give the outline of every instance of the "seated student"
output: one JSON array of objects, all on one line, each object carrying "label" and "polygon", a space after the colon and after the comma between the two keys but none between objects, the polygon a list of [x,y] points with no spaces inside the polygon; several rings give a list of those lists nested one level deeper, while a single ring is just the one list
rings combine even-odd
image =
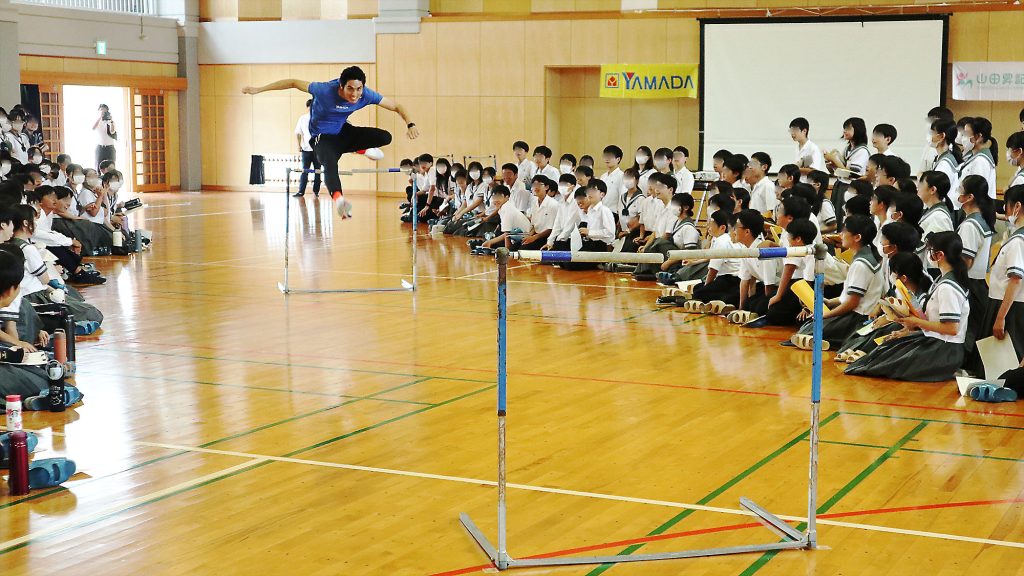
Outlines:
[{"label": "seated student", "polygon": [[[664,233],[644,250],[647,253],[660,253],[666,256],[666,261],[661,264],[643,264],[637,267],[637,279],[648,278],[652,275],[656,275],[660,271],[671,271],[681,267],[681,261],[668,259],[667,255],[670,250],[683,250],[700,248],[700,235],[693,218],[694,201],[691,195],[686,193],[677,193],[672,195],[666,216],[675,218],[668,222]],[[688,272],[688,276],[695,274],[699,276],[703,276],[703,270],[697,269]],[[706,264],[700,264],[700,268],[706,270]]]},{"label": "seated student", "polygon": [[64,235],[53,231],[52,224],[57,202],[55,189],[48,186],[41,186],[31,193],[30,203],[37,212],[32,237],[33,241],[48,249],[57,259],[59,263],[67,272],[71,282],[89,285],[103,283],[107,280],[94,271],[89,271],[83,268],[81,255],[82,246],[80,242]]},{"label": "seated student", "polygon": [[[807,175],[807,179],[815,194],[815,202],[811,207],[822,233],[828,233],[834,232],[838,229],[840,220],[837,216],[837,206],[826,196],[831,178],[825,171],[814,171]],[[840,203],[839,210],[848,197],[856,194],[851,192],[852,188],[848,186],[843,193],[844,197]]]},{"label": "seated student", "polygon": [[[739,309],[753,312],[762,317],[767,310],[769,300],[775,295],[778,284],[778,261],[773,259],[761,260],[753,258],[744,258],[740,260],[739,271],[740,282],[738,304]],[[747,248],[757,248],[763,243],[764,220],[762,215],[755,210],[745,209],[738,214],[735,229],[738,243]]]},{"label": "seated student", "polygon": [[[934,107],[929,112],[927,116],[926,123],[931,126],[940,121],[953,123],[955,128],[955,119],[953,113],[948,108],[942,107]],[[916,175],[928,170],[932,170],[937,156],[937,151],[933,144],[931,143],[924,147],[919,166],[915,171]],[[950,146],[956,147],[956,133],[948,141]]]},{"label": "seated student", "polygon": [[[838,346],[863,325],[868,315],[877,304],[882,292],[882,281],[880,275],[880,257],[875,247],[876,228],[870,219],[862,216],[853,216],[846,221],[846,226],[842,233],[842,244],[844,249],[853,250],[856,254],[850,266],[843,289],[843,294],[838,298],[826,300],[825,305],[831,309],[822,315],[823,333],[823,340],[833,346]],[[798,337],[813,335],[813,319],[809,319],[800,329],[791,341],[799,347],[805,348],[806,340]]]},{"label": "seated student", "polygon": [[500,184],[495,186],[492,195],[492,201],[497,208],[497,213],[500,219],[500,233],[490,239],[483,242],[481,247],[491,249],[503,246],[509,248],[517,247],[522,242],[514,238],[530,234],[532,229],[529,219],[510,202],[510,190],[505,186]]},{"label": "seated student", "polygon": [[732,189],[732,196],[735,202],[735,207],[734,209],[737,213],[748,208],[750,201],[750,195],[749,191],[741,187],[737,187]]},{"label": "seated student", "polygon": [[825,156],[831,171],[844,170],[851,172],[852,176],[839,173],[838,180],[833,188],[832,201],[836,211],[841,211],[846,198],[846,192],[852,180],[858,178],[865,173],[870,154],[867,147],[868,139],[864,120],[857,117],[852,117],[845,120],[843,136],[847,143],[842,153],[834,150]]},{"label": "seated student", "polygon": [[744,175],[745,180],[751,187],[750,195],[751,195],[750,207],[764,214],[771,214],[777,205],[774,183],[766,176],[771,167],[771,157],[765,152],[755,152],[748,161]]},{"label": "seated student", "polygon": [[879,252],[882,257],[882,267],[881,271],[883,282],[883,294],[893,296],[894,285],[889,282],[889,260],[897,254],[916,254],[921,241],[921,237],[919,229],[909,223],[900,221],[893,221],[888,223],[881,228],[881,241],[879,245]]},{"label": "seated student", "polygon": [[68,185],[69,180],[68,177],[68,169],[71,164],[71,157],[67,154],[57,154],[56,161],[57,173],[55,176],[55,183],[60,186]]},{"label": "seated student", "polygon": [[[427,214],[435,217],[432,219],[439,219],[445,215],[447,209],[451,204],[453,199],[451,192],[455,188],[453,180],[450,176],[451,170],[451,165],[447,158],[437,158],[434,169],[436,173],[435,192],[435,197],[440,199],[437,208],[431,208]],[[428,198],[428,206],[432,204],[435,200]]]},{"label": "seated student", "polygon": [[932,285],[924,299],[924,319],[911,314],[898,321],[904,328],[889,335],[884,343],[847,367],[845,374],[882,377],[901,380],[932,382],[951,380],[963,362],[965,351],[964,347],[969,309],[965,284],[967,280],[967,268],[962,258],[960,238],[952,231],[932,233],[927,239],[930,258],[938,264],[943,275]]},{"label": "seated student", "polygon": [[[919,231],[923,235],[920,225],[921,218],[924,212],[924,204],[920,197],[915,194],[899,192],[895,195],[893,206],[889,212],[887,222],[901,222],[909,224]],[[923,251],[923,242],[919,247],[919,253]]]},{"label": "seated student", "polygon": [[964,366],[973,373],[983,373],[983,367],[974,345],[979,334],[985,331],[983,326],[989,288],[986,280],[996,220],[994,204],[987,191],[987,182],[982,176],[970,175],[960,183],[958,196],[966,216],[957,229],[963,248],[963,257],[968,269],[967,287],[970,310],[966,346],[969,354]]},{"label": "seated student", "polygon": [[104,160],[99,163],[98,168],[101,177],[105,174],[111,172],[116,171],[116,166],[114,160]]},{"label": "seated student", "polygon": [[[405,191],[406,197],[406,201],[401,204],[399,208],[404,211],[405,211],[411,208],[413,175],[410,172],[406,180],[406,186]],[[400,170],[404,173],[409,170],[415,172],[415,166],[411,158],[402,158],[399,163]]]},{"label": "seated student", "polygon": [[744,156],[740,154],[734,154],[725,160],[722,166],[720,179],[734,188],[743,188],[749,190],[749,184],[743,181],[742,177],[747,165],[748,159]]},{"label": "seated student", "polygon": [[[792,284],[800,280],[805,280],[813,286],[814,280],[814,259],[806,257],[791,257],[783,259],[783,266],[776,293],[770,298],[765,315],[765,324],[776,326],[794,326],[799,324],[798,317],[802,310],[801,302],[792,289]],[[813,246],[818,231],[807,217],[795,218],[787,216],[788,223],[785,228],[786,236],[785,247]],[[783,203],[790,205],[790,209],[795,212],[792,205],[796,203],[805,204],[801,198],[790,197]],[[804,206],[808,214],[810,209]]]},{"label": "seated student", "polygon": [[[896,197],[899,193],[894,187],[887,185],[882,185],[874,189],[870,203],[870,210],[876,230],[880,230],[890,219],[895,209],[895,201]],[[876,250],[880,244],[880,238],[875,237]]]},{"label": "seated student", "polygon": [[[907,289],[910,294],[914,309],[922,310],[926,296],[933,282],[931,277],[925,272],[924,266],[916,255],[911,252],[903,252],[892,255],[889,259],[889,272],[887,282],[893,287],[898,279]],[[870,330],[865,334],[856,332],[844,341],[837,350],[836,361],[851,363],[861,358],[879,345],[876,339],[882,338],[903,328],[898,322],[891,320],[879,310],[874,316]],[[888,224],[886,228],[899,225],[898,223]]]},{"label": "seated student", "polygon": [[518,177],[518,167],[512,163],[507,163],[502,166],[501,173],[501,182],[505,187],[509,189],[511,202],[516,209],[525,214],[531,209],[533,202],[533,197],[532,190],[527,190]]},{"label": "seated student", "polygon": [[546,244],[551,233],[559,212],[560,205],[558,197],[559,193],[556,183],[543,176],[536,176],[533,181],[532,189],[535,197],[529,217],[533,231],[523,239],[521,249],[526,250],[539,250]]},{"label": "seated student", "polygon": [[900,158],[896,156],[883,156],[879,165],[876,178],[875,186],[889,185],[895,187],[900,178],[910,178],[910,168],[908,164]]},{"label": "seated student", "polygon": [[451,193],[453,211],[452,209],[446,217],[447,221],[445,224],[444,234],[449,235],[456,234],[459,230],[464,222],[472,213],[472,204],[477,201],[474,191],[470,185],[468,173],[464,170],[459,170],[455,175],[455,183]]},{"label": "seated student", "polygon": [[519,179],[523,182],[525,188],[532,186],[532,181],[535,174],[536,164],[529,156],[530,147],[526,142],[520,140],[513,143],[513,153],[517,163]]},{"label": "seated student", "polygon": [[669,206],[677,184],[674,178],[667,174],[658,172],[652,175],[648,183],[648,190],[651,195],[648,201],[642,209],[641,218],[642,231],[637,243],[642,242],[639,252],[644,252],[655,242],[666,234],[676,219],[674,215],[669,212]]},{"label": "seated student", "polygon": [[[714,258],[707,261],[707,272],[702,284],[695,287],[693,293],[693,299],[700,302],[723,301],[732,306],[737,306],[739,302],[739,260],[728,258]],[[729,227],[734,218],[730,210],[717,210],[711,213],[708,223],[708,234],[713,238],[710,246],[711,250],[730,249],[735,246],[730,237]],[[685,304],[687,298],[675,296],[659,298],[658,304],[674,303],[679,306]],[[698,278],[686,278],[692,280]]]},{"label": "seated student", "polygon": [[558,196],[559,208],[551,231],[543,248],[545,250],[553,249],[557,243],[560,246],[567,246],[574,230],[578,229],[582,214],[582,208],[581,204],[585,198],[585,190],[580,199],[576,198],[575,177],[571,174],[561,175],[558,185]]},{"label": "seated student", "polygon": [[550,159],[553,153],[549,147],[542,145],[535,147],[533,156],[534,166],[532,170],[532,175],[543,174],[552,180],[557,181],[560,174],[559,170],[549,164]]},{"label": "seated student", "polygon": [[862,215],[866,217],[871,217],[870,208],[871,196],[867,195],[858,195],[849,200],[844,207],[844,220],[852,215]]},{"label": "seated student", "polygon": [[[794,164],[786,164],[779,168],[778,175],[775,184],[775,196],[777,201],[775,211],[777,212],[782,199],[783,192],[790,189],[801,180],[799,168]],[[778,221],[777,214],[773,213],[773,220]]]},{"label": "seated student", "polygon": [[650,175],[654,173],[655,169],[653,161],[653,153],[649,147],[642,145],[636,149],[635,156],[635,163],[633,167],[639,175],[638,182],[638,187],[646,194],[648,194],[648,182]]},{"label": "seated student", "polygon": [[57,217],[52,220],[52,230],[78,240],[82,245],[82,254],[86,256],[109,255],[111,251],[113,238],[110,229],[103,225],[93,223],[78,213],[77,201],[71,188],[59,185],[56,189],[57,203]]},{"label": "seated student", "polygon": [[[433,165],[434,161],[432,155],[425,153],[417,157],[412,176],[416,190],[416,201],[419,219],[428,218],[432,210],[437,208],[442,201],[436,194],[437,178],[437,173]],[[401,220],[408,223],[412,221],[411,207],[402,215]]]},{"label": "seated student", "polygon": [[[608,191],[605,197],[605,205],[615,213],[621,225],[625,226],[628,224],[622,222],[620,200],[624,190],[623,184],[625,175],[620,166],[623,155],[622,149],[615,145],[608,145],[603,150],[603,159],[606,170],[600,177],[606,184]],[[634,176],[634,185],[639,176]]]},{"label": "seated student", "polygon": [[574,173],[577,166],[577,159],[573,154],[565,153],[560,157],[559,166],[559,174],[567,174]]},{"label": "seated student", "polygon": [[487,185],[483,181],[483,172],[482,165],[475,161],[469,164],[468,172],[462,172],[467,179],[462,203],[458,210],[452,215],[451,221],[446,228],[445,233],[460,236],[469,235],[468,228],[471,224],[475,224],[475,218],[484,212],[485,207],[484,202]]},{"label": "seated student", "polygon": [[692,193],[694,189],[695,179],[692,173],[686,166],[689,154],[688,148],[682,146],[678,146],[673,149],[673,160],[674,176],[677,180],[678,184],[677,189],[678,193]]},{"label": "seated student", "polygon": [[1021,281],[1024,276],[1024,185],[1017,185],[1004,192],[1004,210],[1011,232],[1000,248],[992,264],[989,274],[989,290],[983,332],[978,335],[978,339],[992,335],[1001,340],[1009,336],[1012,341],[1018,357],[1024,357],[1024,290],[1021,290]]},{"label": "seated student", "polygon": [[893,143],[896,139],[898,134],[897,129],[891,124],[882,123],[875,126],[872,131],[871,140],[871,144],[876,150],[878,154],[889,155],[894,155],[890,148]]},{"label": "seated student", "polygon": [[579,162],[579,166],[585,166],[593,170],[595,164],[594,159],[590,154],[586,154],[581,156]]},{"label": "seated student", "polygon": [[483,175],[481,179],[483,187],[483,211],[475,216],[475,220],[467,229],[468,235],[477,238],[484,237],[495,232],[500,225],[500,218],[497,213],[497,207],[493,201],[493,192],[498,183],[495,182],[496,172],[493,166],[488,166],[483,169]]},{"label": "seated student", "polygon": [[[37,351],[36,345],[43,348],[49,343],[49,334],[36,325],[25,324],[24,329],[19,331],[18,325],[21,313],[23,299],[20,292],[20,285],[24,281],[25,271],[25,262],[23,254],[16,247],[8,242],[14,235],[13,222],[15,216],[13,211],[4,210],[0,212],[0,257],[14,257],[7,262],[16,262],[17,269],[15,275],[21,278],[13,295],[0,309],[0,347],[18,347],[30,352]],[[7,273],[0,268],[0,274]],[[32,309],[26,304],[27,309]]]},{"label": "seated student", "polygon": [[[628,238],[626,243],[630,243],[640,233],[640,209],[645,196],[638,186],[639,173],[633,168],[629,168],[623,173],[622,184],[622,190],[617,207],[619,218],[620,231],[618,236]],[[637,249],[627,250],[624,244],[622,251],[635,252]]]},{"label": "seated student", "polygon": [[[14,318],[17,319],[17,303],[22,278],[24,274],[24,267],[16,249],[0,249],[0,324],[0,346],[7,348],[20,348],[29,352],[36,352],[35,346],[18,338],[8,310],[14,309]],[[48,393],[48,379],[42,367],[16,365],[9,363],[0,363],[0,395],[18,395],[27,399]],[[29,402],[23,401],[23,410]],[[13,338],[9,330],[15,330]]]},{"label": "seated student", "polygon": [[[615,226],[610,210],[601,203],[605,185],[601,180],[594,180],[586,190],[579,188],[574,195],[580,211],[580,220],[578,226],[578,233],[582,241],[582,245],[579,251],[590,252],[605,252],[610,250],[611,244],[614,239]],[[560,265],[563,270],[590,270],[598,268],[598,263],[580,262],[567,262]],[[571,239],[557,240],[552,247],[556,250],[571,250]]]},{"label": "seated student", "polygon": [[710,213],[721,210],[730,215],[730,227],[734,220],[734,215],[738,213],[736,206],[736,202],[731,187],[728,192],[722,192],[712,195],[708,201],[709,209]]},{"label": "seated student", "polygon": [[873,188],[878,180],[881,164],[886,155],[880,154],[874,154],[869,157],[865,170],[865,174],[858,180],[863,180],[869,183]]},{"label": "seated student", "polygon": [[[919,171],[920,175],[930,170],[942,172],[949,178],[951,190],[957,190],[959,186],[959,179],[958,168],[962,160],[960,150],[956,143],[956,139],[958,135],[955,122],[951,119],[947,120],[938,120],[931,124],[929,134],[929,149],[934,157],[933,161]],[[955,210],[961,209],[953,194],[950,198],[953,202]]]},{"label": "seated student", "polygon": [[108,223],[111,227],[120,229],[127,236],[130,232],[126,216],[122,211],[124,203],[118,201],[118,194],[124,183],[123,175],[118,170],[110,170],[102,174],[100,180],[100,190],[105,196],[105,203],[107,210],[107,215]]},{"label": "seated student", "polygon": [[52,293],[57,289],[65,293],[64,304],[75,317],[76,322],[82,330],[77,333],[90,334],[98,329],[103,320],[103,314],[93,306],[86,303],[80,293],[69,287],[65,286],[61,279],[50,274],[39,250],[30,240],[33,234],[34,212],[30,206],[16,206],[10,210],[13,226],[13,236],[7,241],[22,251],[26,273],[21,285],[21,298],[31,304],[48,304],[53,302]]}]

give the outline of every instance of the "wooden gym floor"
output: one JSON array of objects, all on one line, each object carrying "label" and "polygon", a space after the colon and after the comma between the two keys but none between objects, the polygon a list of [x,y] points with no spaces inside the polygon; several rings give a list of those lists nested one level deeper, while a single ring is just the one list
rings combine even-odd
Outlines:
[{"label": "wooden gym floor", "polygon": [[[42,432],[41,448],[76,459],[81,473],[65,486],[17,498],[0,495],[0,574],[178,575],[189,574],[455,575],[485,572],[484,557],[456,520],[466,511],[492,539],[496,533],[495,274],[492,260],[470,256],[462,239],[420,237],[420,289],[415,293],[281,296],[284,194],[212,194],[149,195],[137,225],[155,230],[156,249],[139,257],[97,259],[110,281],[85,292],[107,315],[103,334],[80,344],[78,380],[87,403],[63,414],[27,413],[25,426]],[[519,263],[510,271],[509,548],[518,557],[555,554],[628,554],[777,541],[774,535],[737,511],[739,496],[747,496],[779,515],[806,517],[810,355],[778,346],[784,330],[739,330],[720,319],[655,308],[656,289],[605,273],[575,273]],[[829,357],[826,361],[822,435],[819,550],[595,567],[519,570],[521,574],[894,575],[1024,574],[1024,411],[1019,404],[989,405],[961,401],[952,382],[938,386],[843,377]],[[293,285],[319,288],[397,286],[410,270],[408,232],[398,223],[397,200],[356,196],[354,221],[338,222],[327,201],[292,213],[301,236],[293,250]]]}]

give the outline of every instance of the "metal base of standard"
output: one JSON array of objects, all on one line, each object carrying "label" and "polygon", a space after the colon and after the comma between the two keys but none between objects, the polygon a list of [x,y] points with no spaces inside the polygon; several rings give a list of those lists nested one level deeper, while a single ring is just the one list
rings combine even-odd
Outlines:
[{"label": "metal base of standard", "polygon": [[461,523],[482,550],[500,571],[510,568],[606,564],[705,557],[789,550],[809,549],[813,546],[806,535],[796,530],[773,514],[744,497],[740,501],[741,506],[750,512],[764,525],[782,538],[783,542],[671,552],[632,555],[563,557],[556,557],[533,559],[514,559],[507,552],[497,550],[483,534],[467,514],[461,513],[459,518]]}]

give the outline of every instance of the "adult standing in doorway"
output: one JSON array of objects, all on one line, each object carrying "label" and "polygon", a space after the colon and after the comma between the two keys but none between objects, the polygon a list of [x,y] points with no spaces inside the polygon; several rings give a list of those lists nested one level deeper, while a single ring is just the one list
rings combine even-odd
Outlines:
[{"label": "adult standing in doorway", "polygon": [[97,135],[96,158],[96,162],[97,170],[104,160],[116,161],[116,146],[117,132],[109,108],[106,104],[101,104],[98,109],[98,116],[93,126],[93,130]]},{"label": "adult standing in doorway", "polygon": [[310,122],[311,144],[318,159],[323,164],[324,180],[334,201],[338,214],[344,218],[351,218],[351,204],[343,197],[337,164],[344,153],[361,153],[374,160],[383,159],[383,154],[377,147],[392,143],[392,135],[382,128],[360,127],[348,123],[348,118],[354,112],[371,104],[398,113],[406,124],[407,136],[411,139],[418,138],[419,131],[402,105],[364,86],[366,79],[365,73],[358,67],[352,66],[343,70],[338,79],[325,82],[311,82],[294,79],[279,80],[261,87],[247,87],[242,90],[246,94],[257,94],[265,91],[295,89],[310,93],[313,97]]},{"label": "adult standing in doorway", "polygon": [[[299,118],[294,131],[298,142],[303,171],[300,176],[299,191],[292,196],[297,198],[304,196],[308,181],[308,169],[320,170],[322,165],[317,158],[310,144],[312,137],[309,130],[310,118],[309,111],[313,102],[312,97],[306,101],[307,112]],[[314,176],[313,190],[314,196],[318,197],[321,185],[321,175],[318,171]]]}]

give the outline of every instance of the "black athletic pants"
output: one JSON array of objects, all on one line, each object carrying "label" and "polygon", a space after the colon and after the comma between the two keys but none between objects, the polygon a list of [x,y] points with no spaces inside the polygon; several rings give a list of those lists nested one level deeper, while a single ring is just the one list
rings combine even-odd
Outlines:
[{"label": "black athletic pants", "polygon": [[103,160],[107,160],[116,161],[116,149],[114,145],[97,145],[95,154],[97,170],[99,170],[99,166]]},{"label": "black athletic pants", "polygon": [[368,127],[359,127],[346,123],[338,134],[322,134],[313,138],[311,143],[317,158],[322,165],[324,173],[324,180],[328,190],[331,194],[342,189],[338,168],[339,160],[343,154],[387,145],[392,142],[392,135],[384,129]]},{"label": "black athletic pants", "polygon": [[[302,150],[301,155],[302,165],[303,171],[300,176],[298,195],[304,194],[308,183],[309,174],[305,171],[312,169],[321,170],[321,164],[313,151],[308,151]],[[321,175],[318,173],[314,175],[313,192],[318,195],[321,187]]]}]

